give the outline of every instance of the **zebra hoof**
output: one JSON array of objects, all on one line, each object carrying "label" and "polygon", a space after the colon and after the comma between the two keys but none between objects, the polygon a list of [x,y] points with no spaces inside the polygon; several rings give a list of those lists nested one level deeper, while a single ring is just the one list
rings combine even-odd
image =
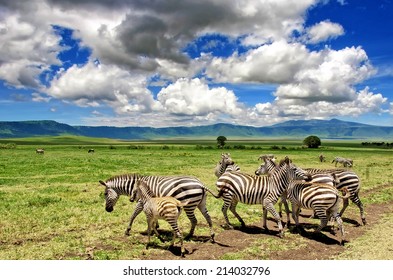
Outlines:
[{"label": "zebra hoof", "polygon": [[227,224],[223,225],[221,225],[222,228],[226,230],[230,230],[235,228],[231,225]]},{"label": "zebra hoof", "polygon": [[364,218],[362,218],[362,221],[363,225],[366,225],[366,219]]},{"label": "zebra hoof", "polygon": [[126,230],[124,234],[126,235],[124,236],[130,236],[130,231],[128,230]]},{"label": "zebra hoof", "polygon": [[280,239],[281,238],[284,238],[284,231],[281,231],[279,234]]}]

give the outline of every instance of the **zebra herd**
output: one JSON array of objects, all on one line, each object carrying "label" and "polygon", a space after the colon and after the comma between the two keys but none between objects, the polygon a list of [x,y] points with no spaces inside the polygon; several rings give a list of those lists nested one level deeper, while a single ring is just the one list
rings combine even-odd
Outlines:
[{"label": "zebra herd", "polygon": [[[287,216],[287,225],[290,225],[290,214],[287,199],[291,202],[292,210],[292,217],[297,227],[300,227],[298,217],[301,208],[312,209],[321,222],[316,232],[321,231],[328,223],[329,219],[335,219],[341,232],[341,244],[344,238],[344,231],[341,218],[347,206],[349,198],[359,207],[362,223],[366,224],[363,206],[359,197],[360,182],[358,176],[352,171],[341,169],[303,169],[296,166],[287,156],[277,164],[274,155],[266,155],[259,157],[263,162],[253,176],[240,171],[240,167],[233,161],[229,153],[222,153],[221,158],[214,171],[215,175],[218,179],[216,183],[218,194],[215,194],[197,178],[190,176],[145,176],[138,174],[127,174],[114,176],[104,181],[99,181],[105,188],[105,208],[107,212],[112,212],[120,195],[130,196],[130,201],[138,201],[124,234],[129,235],[135,218],[144,210],[148,221],[148,227],[149,245],[151,230],[158,234],[154,225],[159,218],[166,220],[172,227],[174,232],[173,243],[176,235],[180,238],[182,256],[184,253],[183,240],[176,222],[182,208],[191,222],[191,227],[186,239],[193,236],[197,222],[194,209],[199,209],[209,225],[210,231],[210,237],[213,242],[215,235],[212,221],[206,206],[207,193],[223,200],[222,212],[225,220],[224,228],[229,229],[234,227],[229,221],[227,213],[229,208],[244,228],[245,222],[236,211],[236,207],[239,202],[246,204],[261,204],[263,208],[263,227],[268,230],[266,221],[268,211],[272,214],[277,223],[279,237],[284,237],[284,229],[281,217],[281,204],[284,204]],[[344,200],[342,211],[338,210],[340,199]],[[275,210],[274,205],[280,200],[279,213]]]}]

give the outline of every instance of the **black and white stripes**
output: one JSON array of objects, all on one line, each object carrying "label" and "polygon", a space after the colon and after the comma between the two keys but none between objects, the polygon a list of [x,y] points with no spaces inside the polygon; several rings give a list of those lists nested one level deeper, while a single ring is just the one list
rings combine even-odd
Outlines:
[{"label": "black and white stripes", "polygon": [[[124,195],[131,196],[135,183],[140,180],[146,183],[151,189],[152,194],[157,197],[171,196],[179,200],[184,206],[184,210],[191,223],[191,228],[188,237],[192,237],[197,223],[197,219],[194,212],[197,207],[202,213],[209,225],[212,239],[214,238],[214,232],[212,226],[212,221],[210,216],[206,207],[206,192],[213,193],[200,182],[197,178],[189,176],[144,176],[137,174],[126,174],[113,177],[104,182],[100,181],[101,184],[105,186],[106,209],[108,212],[112,211],[120,195]],[[133,222],[137,215],[139,215],[143,209],[143,204],[139,200],[131,217],[125,234],[129,235]]]}]

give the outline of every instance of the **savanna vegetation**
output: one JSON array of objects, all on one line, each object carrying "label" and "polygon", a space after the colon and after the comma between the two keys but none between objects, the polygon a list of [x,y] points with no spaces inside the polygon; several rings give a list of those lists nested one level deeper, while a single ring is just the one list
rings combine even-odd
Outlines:
[{"label": "savanna vegetation", "polygon": [[[206,186],[216,192],[214,168],[222,152],[229,152],[242,171],[253,174],[259,163],[259,154],[274,153],[278,159],[289,156],[295,164],[305,168],[310,167],[331,168],[335,155],[354,159],[353,170],[361,177],[362,183],[361,197],[366,211],[369,204],[382,204],[393,201],[393,175],[392,162],[393,150],[374,146],[365,146],[359,141],[324,141],[318,149],[303,148],[301,140],[277,140],[227,141],[223,149],[217,149],[216,139],[209,140],[150,142],[123,142],[111,140],[74,137],[51,137],[47,138],[1,139],[0,143],[4,148],[0,149],[0,248],[0,259],[130,259],[149,258],[150,254],[164,254],[167,250],[145,249],[146,236],[141,234],[146,228],[146,219],[142,213],[134,222],[131,236],[125,237],[124,232],[134,205],[130,203],[127,197],[121,197],[112,213],[105,213],[103,187],[97,182],[122,173],[134,173],[158,175],[192,175],[200,179]],[[390,231],[384,224],[392,222],[392,212],[388,210],[377,230],[379,238],[377,244],[372,241],[375,235],[372,228],[367,229],[367,234],[347,244],[348,250],[334,258],[356,259],[378,248],[377,259],[393,258],[384,244],[387,239],[393,240]],[[304,237],[288,232],[284,241],[273,235],[262,235],[257,242],[248,244],[244,250],[214,257],[220,259],[273,258],[265,253],[277,250],[289,250],[304,243]],[[217,236],[225,230],[219,226],[224,223],[221,211],[222,202],[209,195],[207,204]],[[260,205],[251,206],[239,204],[237,209],[247,224],[260,224],[262,210]],[[209,229],[202,215],[197,211],[198,224],[195,235],[209,237]],[[185,234],[189,229],[189,222],[183,212],[180,218],[180,226]],[[348,211],[356,214],[358,221],[358,209],[351,202]],[[198,244],[204,242],[197,238],[184,243]],[[45,148],[45,154],[36,154],[36,148]],[[326,158],[326,162],[319,162],[318,156],[322,153]],[[229,213],[230,218],[235,225],[238,221]],[[262,243],[266,250],[262,253],[259,249]],[[88,149],[94,149],[95,153],[88,153]],[[162,222],[162,228],[170,228]],[[367,220],[372,220],[373,216],[367,216]],[[156,237],[154,242],[161,243]]]}]

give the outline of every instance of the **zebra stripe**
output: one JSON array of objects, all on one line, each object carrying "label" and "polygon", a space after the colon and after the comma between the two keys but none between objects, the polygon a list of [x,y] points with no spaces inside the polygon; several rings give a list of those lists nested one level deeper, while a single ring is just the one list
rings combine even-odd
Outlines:
[{"label": "zebra stripe", "polygon": [[143,206],[143,210],[146,216],[148,225],[148,241],[146,247],[147,249],[150,243],[150,238],[152,229],[159,238],[159,234],[156,228],[157,220],[159,219],[163,219],[169,223],[173,230],[172,246],[174,245],[176,236],[180,239],[181,249],[181,255],[184,256],[185,250],[184,250],[182,233],[179,229],[177,222],[182,209],[183,205],[180,201],[173,197],[168,196],[166,197],[154,197],[154,194],[146,183],[142,181],[138,181],[133,189],[131,196],[132,200],[138,199],[138,200],[142,201]]},{"label": "zebra stripe", "polygon": [[336,188],[341,191],[345,188],[349,191],[349,198],[344,198],[343,203],[343,207],[340,213],[341,217],[349,204],[349,199],[359,207],[360,214],[363,225],[366,225],[366,220],[364,212],[364,208],[359,196],[360,186],[360,178],[355,172],[343,169],[322,169],[308,168],[304,170],[310,174],[325,173],[333,175],[336,179]]},{"label": "zebra stripe", "polygon": [[305,172],[291,163],[287,157],[283,164],[278,168],[269,176],[254,176],[238,172],[226,172],[219,178],[216,184],[219,191],[219,196],[223,197],[224,202],[222,210],[226,223],[226,228],[233,228],[229,221],[227,214],[228,207],[244,228],[245,224],[244,221],[236,211],[236,206],[239,201],[246,204],[262,204],[264,208],[263,213],[263,226],[266,230],[267,228],[266,222],[267,210],[273,215],[277,222],[279,229],[279,233],[280,237],[283,237],[283,229],[280,217],[274,208],[274,204],[277,202],[278,198],[282,196],[288,185],[290,180],[297,178],[304,179],[305,177]]},{"label": "zebra stripe", "polygon": [[[124,195],[131,196],[135,183],[140,180],[146,183],[150,188],[154,196],[159,197],[171,196],[181,201],[184,205],[184,210],[191,223],[191,228],[187,238],[192,236],[196,227],[197,221],[194,211],[198,208],[210,226],[211,237],[214,241],[214,232],[212,226],[212,221],[210,216],[206,207],[206,192],[210,192],[213,196],[217,197],[196,178],[188,176],[144,176],[137,174],[126,174],[113,177],[104,182],[100,181],[105,187],[106,211],[111,212],[117,201],[120,195]],[[131,215],[129,224],[125,232],[126,235],[129,235],[134,219],[143,211],[143,203],[139,200],[132,215]]]},{"label": "zebra stripe", "polygon": [[326,184],[305,182],[293,181],[288,185],[287,194],[288,198],[291,202],[292,208],[292,216],[298,228],[300,227],[299,220],[300,208],[312,209],[320,219],[320,224],[315,231],[317,233],[327,226],[328,220],[332,217],[335,219],[340,229],[342,238],[341,243],[342,243],[344,236],[344,230],[342,220],[338,212],[339,204],[339,193],[336,188]]}]

